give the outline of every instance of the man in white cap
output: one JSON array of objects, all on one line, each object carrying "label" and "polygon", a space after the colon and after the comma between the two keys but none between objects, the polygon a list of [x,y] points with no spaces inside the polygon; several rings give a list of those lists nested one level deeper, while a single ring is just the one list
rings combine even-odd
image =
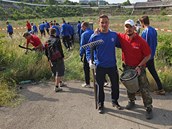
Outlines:
[{"label": "man in white cap", "polygon": [[[124,71],[130,69],[134,69],[137,71],[138,75],[139,86],[140,90],[143,100],[144,105],[146,109],[146,119],[152,119],[153,116],[152,111],[152,97],[151,97],[148,89],[149,85],[148,80],[146,76],[146,72],[145,69],[147,61],[150,59],[151,53],[150,47],[148,45],[145,40],[140,37],[135,31],[135,24],[133,20],[129,19],[125,21],[124,25],[125,33],[123,34],[118,34],[119,39],[120,41],[122,52],[122,56]],[[129,100],[128,104],[125,108],[129,110],[135,107],[135,102],[136,98],[135,97],[135,93],[130,93],[128,90],[127,93]]]}]

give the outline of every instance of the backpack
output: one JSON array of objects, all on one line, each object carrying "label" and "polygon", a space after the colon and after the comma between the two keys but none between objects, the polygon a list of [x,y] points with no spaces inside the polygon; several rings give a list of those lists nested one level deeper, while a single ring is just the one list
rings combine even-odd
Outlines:
[{"label": "backpack", "polygon": [[62,56],[58,48],[58,45],[59,39],[55,38],[50,38],[47,42],[46,48],[47,48],[48,55],[48,59],[52,61],[56,61],[62,57]]}]

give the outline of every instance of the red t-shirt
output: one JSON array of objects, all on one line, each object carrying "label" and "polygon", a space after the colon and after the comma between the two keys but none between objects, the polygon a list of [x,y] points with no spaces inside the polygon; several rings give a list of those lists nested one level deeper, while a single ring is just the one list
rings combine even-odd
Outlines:
[{"label": "red t-shirt", "polygon": [[31,43],[34,47],[36,47],[40,45],[41,43],[40,39],[35,35],[31,35],[31,38],[29,39],[27,39],[27,44]]},{"label": "red t-shirt", "polygon": [[138,66],[139,64],[144,58],[145,57],[151,54],[151,52],[150,48],[144,39],[142,39],[137,33],[134,38],[133,36],[133,40],[129,39],[128,35],[124,34],[120,34],[119,32],[118,36],[121,44],[122,54],[122,59],[126,65],[131,66]]},{"label": "red t-shirt", "polygon": [[26,23],[27,29],[31,29],[31,24],[28,22]]}]

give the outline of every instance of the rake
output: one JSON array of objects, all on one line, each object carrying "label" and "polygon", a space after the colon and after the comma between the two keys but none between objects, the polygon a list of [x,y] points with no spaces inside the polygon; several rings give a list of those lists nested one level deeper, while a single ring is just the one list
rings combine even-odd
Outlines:
[{"label": "rake", "polygon": [[[101,39],[102,40],[96,40],[98,41],[91,42],[82,46],[82,48],[86,49],[89,48],[90,48],[91,52],[90,51],[91,55],[91,60],[93,64],[93,58],[94,60],[93,55],[93,48],[99,45],[104,43],[105,42]],[[95,71],[96,70],[92,69],[93,77],[94,92],[95,102],[96,110],[98,106],[96,105],[98,105],[97,102],[97,87],[95,77]]]}]

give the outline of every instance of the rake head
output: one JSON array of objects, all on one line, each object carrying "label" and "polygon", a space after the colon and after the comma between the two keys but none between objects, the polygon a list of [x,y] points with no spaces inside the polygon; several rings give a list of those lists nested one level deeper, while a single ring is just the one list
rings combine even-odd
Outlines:
[{"label": "rake head", "polygon": [[87,49],[88,48],[92,48],[99,45],[104,43],[105,42],[101,39],[93,42],[91,42],[82,46],[82,48]]}]

